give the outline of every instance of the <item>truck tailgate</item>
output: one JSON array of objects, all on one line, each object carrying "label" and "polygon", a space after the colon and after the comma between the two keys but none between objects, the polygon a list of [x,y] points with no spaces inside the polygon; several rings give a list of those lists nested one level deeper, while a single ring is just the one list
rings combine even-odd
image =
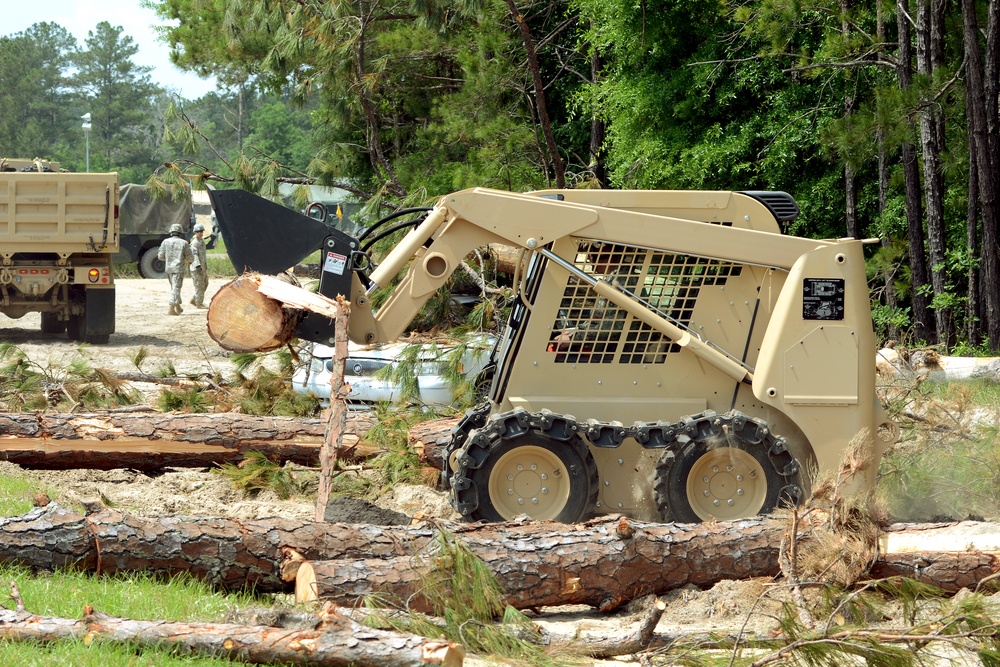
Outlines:
[{"label": "truck tailgate", "polygon": [[117,218],[118,194],[117,173],[66,173],[2,172],[0,176],[0,245],[4,252],[89,253],[116,252],[119,247],[118,222]]}]

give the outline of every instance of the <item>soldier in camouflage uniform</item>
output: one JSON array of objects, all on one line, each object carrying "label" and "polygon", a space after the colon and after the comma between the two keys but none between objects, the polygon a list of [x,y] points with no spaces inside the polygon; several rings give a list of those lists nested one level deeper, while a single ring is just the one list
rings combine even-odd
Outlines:
[{"label": "soldier in camouflage uniform", "polygon": [[180,292],[186,267],[193,262],[193,254],[187,242],[183,237],[183,230],[179,224],[173,224],[169,229],[170,237],[161,243],[158,253],[158,259],[164,263],[171,290],[169,301],[168,315],[178,315],[182,313]]},{"label": "soldier in camouflage uniform", "polygon": [[193,228],[194,236],[190,243],[193,259],[191,266],[191,275],[194,285],[195,292],[190,304],[201,309],[208,308],[204,304],[204,297],[208,285],[206,247],[203,237],[205,227],[199,222]]}]

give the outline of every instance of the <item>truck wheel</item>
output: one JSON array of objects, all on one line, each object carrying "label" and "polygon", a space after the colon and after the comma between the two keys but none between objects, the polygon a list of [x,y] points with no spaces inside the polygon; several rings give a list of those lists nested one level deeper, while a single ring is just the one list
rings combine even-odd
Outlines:
[{"label": "truck wheel", "polygon": [[57,313],[44,312],[40,314],[41,316],[41,333],[52,334],[56,334],[64,332],[66,329],[66,322],[59,319]]},{"label": "truck wheel", "polygon": [[735,412],[720,416],[709,412],[686,421],[701,428],[691,428],[685,441],[666,450],[657,465],[654,494],[662,519],[669,522],[695,522],[746,518],[769,513],[782,504],[794,505],[800,500],[799,466],[788,451],[783,439],[774,436],[763,422]]},{"label": "truck wheel", "polygon": [[[599,491],[596,463],[585,444],[576,436],[564,441],[550,438],[538,431],[532,429],[512,439],[491,438],[484,453],[482,439],[471,433],[468,447],[481,449],[465,457],[452,457],[457,467],[453,484],[456,488],[457,507],[470,520],[498,521],[509,520],[519,515],[527,515],[534,519],[573,523],[593,514]],[[486,457],[475,469],[473,461],[482,458]]]},{"label": "truck wheel", "polygon": [[139,259],[138,266],[139,273],[143,278],[150,279],[161,279],[166,278],[165,263],[158,259],[159,244],[144,251]]}]

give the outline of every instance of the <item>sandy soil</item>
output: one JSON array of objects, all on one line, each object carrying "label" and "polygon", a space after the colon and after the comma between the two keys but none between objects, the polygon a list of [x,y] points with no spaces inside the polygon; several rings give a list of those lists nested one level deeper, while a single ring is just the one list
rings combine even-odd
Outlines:
[{"label": "sandy soil", "polygon": [[[146,348],[148,356],[142,367],[143,372],[152,373],[165,364],[171,363],[181,375],[220,372],[225,374],[230,370],[229,353],[220,347],[209,337],[206,326],[206,311],[197,309],[188,303],[193,295],[193,286],[190,280],[185,281],[182,291],[184,313],[179,316],[167,316],[168,284],[166,280],[122,279],[116,282],[116,332],[112,334],[107,345],[85,347],[84,353],[91,358],[93,365],[126,372],[138,370],[131,360],[140,348]],[[67,339],[65,334],[41,334],[39,314],[29,314],[15,321],[0,315],[0,340],[15,344],[38,364],[60,365],[78,353],[80,344]],[[206,304],[218,290],[229,279],[212,279],[206,294]]]}]

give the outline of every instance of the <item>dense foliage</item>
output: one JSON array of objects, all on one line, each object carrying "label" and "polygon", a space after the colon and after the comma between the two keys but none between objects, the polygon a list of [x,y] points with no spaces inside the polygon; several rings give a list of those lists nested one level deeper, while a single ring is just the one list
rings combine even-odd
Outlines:
[{"label": "dense foliage", "polygon": [[[82,165],[77,117],[88,108],[95,114],[91,156],[97,165],[166,182],[213,179],[273,194],[281,181],[340,185],[372,205],[398,205],[477,185],[521,191],[549,187],[788,190],[804,211],[788,232],[809,237],[882,237],[868,249],[876,322],[882,336],[969,350],[1000,347],[1000,257],[997,242],[1000,147],[997,0],[948,4],[921,0],[871,3],[689,0],[682,2],[459,0],[144,0],[172,25],[161,29],[176,65],[218,78],[219,90],[198,100],[166,99],[141,69],[130,65],[131,40],[106,23],[98,26],[82,50],[61,27],[46,23],[0,40],[0,77],[8,94],[0,102],[0,154],[48,153],[77,168]],[[102,58],[122,69],[102,81],[93,65]],[[130,97],[113,89],[126,81]]]}]

